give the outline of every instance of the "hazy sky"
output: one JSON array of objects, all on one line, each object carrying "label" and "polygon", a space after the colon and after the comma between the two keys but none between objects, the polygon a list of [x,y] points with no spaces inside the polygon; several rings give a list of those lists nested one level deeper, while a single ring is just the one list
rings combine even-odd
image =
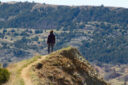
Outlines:
[{"label": "hazy sky", "polygon": [[110,6],[119,7],[123,7],[128,8],[128,0],[0,0],[0,1],[4,2],[11,1],[28,1],[33,2],[31,1],[37,2],[50,4],[54,4],[59,5],[57,4],[62,5],[94,5],[98,6],[96,5],[100,6],[98,5],[104,4],[104,6]]}]

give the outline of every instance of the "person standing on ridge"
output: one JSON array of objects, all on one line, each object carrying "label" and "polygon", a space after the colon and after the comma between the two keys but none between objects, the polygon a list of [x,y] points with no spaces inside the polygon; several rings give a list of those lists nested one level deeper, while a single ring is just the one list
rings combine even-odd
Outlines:
[{"label": "person standing on ridge", "polygon": [[55,43],[55,36],[53,32],[53,30],[51,30],[49,35],[48,36],[47,40],[48,48],[48,53],[53,52],[53,50]]}]

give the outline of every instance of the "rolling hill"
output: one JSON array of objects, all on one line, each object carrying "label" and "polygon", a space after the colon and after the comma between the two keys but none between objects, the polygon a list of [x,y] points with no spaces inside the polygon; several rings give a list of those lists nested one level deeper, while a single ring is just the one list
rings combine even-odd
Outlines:
[{"label": "rolling hill", "polygon": [[50,30],[54,30],[56,36],[56,40],[57,42],[55,48],[55,50],[71,45],[77,47],[80,51],[86,58],[88,60],[92,62],[97,62],[117,64],[117,63],[122,64],[126,64],[128,60],[128,51],[127,53],[128,47],[128,15],[128,9],[122,8],[116,8],[100,6],[99,7],[87,6],[59,6],[43,4],[35,3],[23,2],[25,3],[19,2],[15,3],[0,3],[0,53],[1,51],[0,58],[0,62],[4,63],[5,68],[10,62],[14,62],[19,61],[23,59],[29,58],[35,55],[36,54],[47,54],[47,46],[46,42],[48,33]]}]

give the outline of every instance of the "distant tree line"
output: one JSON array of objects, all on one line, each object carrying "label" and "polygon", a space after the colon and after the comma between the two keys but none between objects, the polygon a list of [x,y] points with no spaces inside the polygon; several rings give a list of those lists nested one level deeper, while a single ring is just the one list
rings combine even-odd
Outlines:
[{"label": "distant tree line", "polygon": [[58,6],[55,7],[49,6],[43,4],[42,3],[43,7],[35,7],[37,6],[36,3],[32,3],[24,2],[25,3],[18,2],[20,3],[13,4],[9,4],[5,3],[0,5],[0,11],[2,11],[0,14],[0,28],[7,28],[11,27],[16,28],[42,28],[46,29],[51,28],[58,28],[62,27],[62,26],[70,29],[73,28],[77,28],[80,26],[76,23],[87,22],[97,21],[100,22],[107,22],[115,24],[118,24],[126,26],[128,21],[128,9],[118,8],[110,8],[102,6],[96,7],[90,7],[88,6],[80,7]]}]

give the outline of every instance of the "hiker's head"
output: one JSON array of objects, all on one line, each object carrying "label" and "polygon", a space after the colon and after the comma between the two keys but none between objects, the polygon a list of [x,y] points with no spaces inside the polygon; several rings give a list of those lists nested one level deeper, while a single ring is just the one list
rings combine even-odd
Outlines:
[{"label": "hiker's head", "polygon": [[53,30],[52,31],[51,29],[50,34],[53,34]]}]

